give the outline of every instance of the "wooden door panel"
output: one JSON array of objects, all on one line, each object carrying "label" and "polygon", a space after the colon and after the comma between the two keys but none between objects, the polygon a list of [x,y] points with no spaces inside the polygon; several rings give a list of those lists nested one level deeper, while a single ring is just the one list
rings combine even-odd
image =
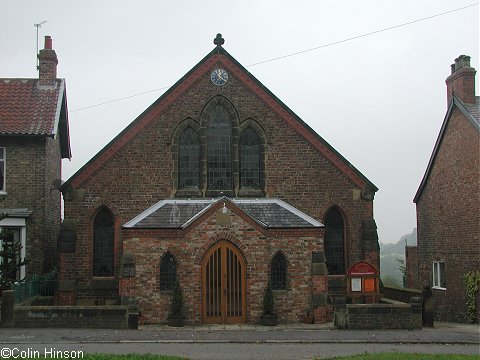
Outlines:
[{"label": "wooden door panel", "polygon": [[232,245],[225,241],[221,241],[211,249],[207,253],[202,265],[203,316],[205,323],[232,323],[245,322],[245,311],[246,307],[245,296],[245,266],[244,261],[240,253]]}]

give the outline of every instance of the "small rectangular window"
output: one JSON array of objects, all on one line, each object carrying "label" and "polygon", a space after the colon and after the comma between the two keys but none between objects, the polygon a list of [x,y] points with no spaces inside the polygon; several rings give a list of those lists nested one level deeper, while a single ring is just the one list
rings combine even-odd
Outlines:
[{"label": "small rectangular window", "polygon": [[5,192],[5,148],[1,148],[0,146],[0,192]]},{"label": "small rectangular window", "polygon": [[437,261],[438,262],[433,262],[433,288],[447,289],[446,288],[445,265],[445,262]]}]

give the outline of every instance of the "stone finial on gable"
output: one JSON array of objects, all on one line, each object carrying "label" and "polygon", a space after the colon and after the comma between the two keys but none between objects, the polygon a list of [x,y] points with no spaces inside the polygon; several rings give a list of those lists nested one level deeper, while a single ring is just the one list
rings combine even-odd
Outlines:
[{"label": "stone finial on gable", "polygon": [[219,32],[216,36],[216,38],[214,40],[214,44],[218,46],[222,46],[223,45],[225,41],[220,33]]}]

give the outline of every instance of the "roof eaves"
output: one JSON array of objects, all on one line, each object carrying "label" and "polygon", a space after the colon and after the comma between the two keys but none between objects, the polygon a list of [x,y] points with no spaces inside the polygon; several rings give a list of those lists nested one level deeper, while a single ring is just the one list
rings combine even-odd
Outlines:
[{"label": "roof eaves", "polygon": [[301,211],[300,210],[281,200],[275,197],[274,202],[293,213],[297,216],[308,222],[314,226],[315,227],[324,227],[325,225],[306,214]]},{"label": "roof eaves", "polygon": [[86,163],[76,172],[63,184],[62,189],[66,189],[75,179],[78,176],[90,165],[96,161],[107,149],[119,140],[131,129],[145,116],[156,106],[166,98],[172,93],[173,93],[178,86],[180,84],[192,74],[210,57],[219,53],[218,47],[216,47],[202,59],[182,77],[174,84],[168,89],[156,100],[149,106],[115,137],[100,150],[97,153],[94,157],[93,157]]},{"label": "roof eaves", "polygon": [[348,168],[361,179],[370,186],[375,193],[379,189],[369,180],[345,158],[288,107],[246,69],[231,55],[221,46],[217,46],[201,60],[189,71],[156,100],[122,131],[106,145],[92,158],[74,174],[63,184],[62,189],[67,188],[76,178],[99,158],[112,146],[124,136],[156,106],[176,90],[176,88],[203,65],[210,57],[221,54],[226,56],[232,63],[251,78],[253,82],[275,101],[288,113],[293,117],[298,124],[304,128],[315,138],[337,157]]},{"label": "roof eaves", "polygon": [[65,80],[63,79],[59,79],[60,81],[59,89],[56,91],[58,91],[57,102],[56,106],[55,117],[53,126],[51,130],[51,135],[54,136],[58,131],[58,126],[59,124],[62,107],[64,94],[65,90]]},{"label": "roof eaves", "polygon": [[196,199],[192,200],[182,199],[166,199],[158,202],[153,205],[149,208],[138,215],[123,225],[122,228],[132,228],[138,223],[146,218],[165,205],[170,204],[194,203],[201,204],[208,204],[206,208],[202,209],[199,213],[196,214],[185,223],[180,226],[181,229],[187,226],[187,224],[191,222],[201,214],[215,202],[209,199]]},{"label": "roof eaves", "polygon": [[438,136],[427,167],[419,187],[414,197],[413,202],[416,203],[420,200],[421,195],[426,184],[434,162],[436,157],[436,155],[442,141],[444,134],[446,128],[452,112],[456,104],[455,97],[453,97],[450,103],[446,114],[440,131]]},{"label": "roof eaves", "polygon": [[480,125],[474,117],[470,112],[465,106],[463,102],[456,97],[454,95],[453,98],[454,103],[471,124],[473,125],[476,130],[480,132]]},{"label": "roof eaves", "polygon": [[[299,217],[300,218],[309,223],[314,227],[324,227],[324,225],[313,218],[302,212],[296,208],[278,198],[264,198],[260,199],[232,199],[233,204],[249,204],[247,203],[256,204],[272,204],[272,203],[276,204]],[[248,215],[254,220],[260,224],[265,227],[270,228],[268,225],[255,218],[255,217],[249,214],[247,210],[242,209],[240,210],[244,212]]]},{"label": "roof eaves", "polygon": [[122,228],[132,228],[136,224],[147,217],[160,208],[165,205],[167,200],[161,200],[153,205],[149,208],[138,215],[123,225]]},{"label": "roof eaves", "polygon": [[301,125],[318,140],[322,143],[331,151],[349,168],[354,172],[368,184],[373,190],[375,192],[379,190],[375,185],[352,164],[314,130],[306,123],[292,110],[285,104],[253,75],[231,55],[225,49],[221,48],[223,54],[228,57],[231,61],[243,71],[250,76],[252,80],[280,105]]}]

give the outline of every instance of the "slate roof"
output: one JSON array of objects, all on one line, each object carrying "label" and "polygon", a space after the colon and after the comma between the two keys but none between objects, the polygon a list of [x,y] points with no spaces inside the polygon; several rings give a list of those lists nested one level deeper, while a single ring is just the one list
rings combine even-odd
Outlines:
[{"label": "slate roof", "polygon": [[122,227],[127,228],[157,229],[162,228],[184,228],[215,204],[219,202],[229,202],[234,204],[242,211],[263,227],[268,228],[312,228],[323,227],[324,225],[295,208],[279,199],[274,198],[254,199],[237,199],[221,198],[219,199],[211,199],[175,200],[173,199],[163,200],[154,205],[130,221]]},{"label": "slate roof", "polygon": [[0,135],[54,136],[59,132],[61,137],[62,158],[71,158],[68,128],[68,122],[66,106],[65,80],[61,79],[56,79],[56,86],[38,86],[38,79],[5,79],[0,79]]},{"label": "slate roof", "polygon": [[452,111],[456,106],[464,116],[466,120],[470,122],[476,131],[480,132],[480,97],[475,97],[475,104],[466,104],[461,101],[457,97],[453,96],[437,139],[428,165],[419,187],[413,200],[414,204],[418,202],[426,185],[431,171],[444,136]]},{"label": "slate roof", "polygon": [[299,214],[299,210],[292,207],[286,203],[279,203],[278,201],[264,200],[233,200],[234,203],[247,214],[261,224],[263,224],[267,227],[272,228],[302,228],[315,227],[314,224],[306,219],[303,213]]},{"label": "slate roof", "polygon": [[477,97],[475,98],[476,102],[475,104],[467,104],[463,103],[463,105],[467,111],[471,116],[473,120],[478,124],[476,125],[480,125],[480,97]]},{"label": "slate roof", "polygon": [[165,203],[157,209],[139,221],[132,227],[143,228],[180,228],[191,219],[195,217],[212,204],[211,202],[200,202],[180,202]]}]

